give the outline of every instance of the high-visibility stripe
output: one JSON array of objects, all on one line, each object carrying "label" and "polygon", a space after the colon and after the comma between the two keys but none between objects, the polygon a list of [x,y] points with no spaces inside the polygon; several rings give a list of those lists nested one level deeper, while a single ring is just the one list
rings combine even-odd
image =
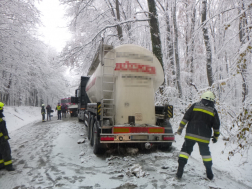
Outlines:
[{"label": "high-visibility stripe", "polygon": [[190,158],[189,157],[189,156],[182,154],[181,154],[178,156],[186,159]]},{"label": "high-visibility stripe", "polygon": [[182,121],[181,120],[181,124],[186,125],[186,123]]},{"label": "high-visibility stripe", "polygon": [[113,132],[114,133],[129,133],[130,131],[130,129],[128,128],[120,128],[122,127],[118,128],[114,127]]},{"label": "high-visibility stripe", "polygon": [[2,158],[0,161],[0,164],[4,163],[4,160]]},{"label": "high-visibility stripe", "polygon": [[0,137],[4,136],[3,135],[3,133],[0,133]]},{"label": "high-visibility stripe", "polygon": [[2,120],[4,119],[0,118],[0,122],[4,121]]},{"label": "high-visibility stripe", "polygon": [[10,138],[8,136],[4,136],[4,137],[6,140]]},{"label": "high-visibility stripe", "polygon": [[198,108],[194,108],[193,111],[198,111],[208,114],[212,116],[213,116],[215,115],[211,112],[203,109]]},{"label": "high-visibility stripe", "polygon": [[203,161],[206,162],[212,161],[212,158],[203,158]]},{"label": "high-visibility stripe", "polygon": [[164,128],[150,128],[148,131],[148,133],[164,133]]},{"label": "high-visibility stripe", "polygon": [[193,140],[204,143],[209,143],[209,140],[206,140],[194,137],[186,135],[185,138]]},{"label": "high-visibility stripe", "polygon": [[9,161],[5,162],[4,163],[5,167],[7,165],[12,164],[12,160]]},{"label": "high-visibility stripe", "polygon": [[114,126],[113,131],[114,134],[119,133],[165,133],[165,129],[162,127],[115,127]]}]

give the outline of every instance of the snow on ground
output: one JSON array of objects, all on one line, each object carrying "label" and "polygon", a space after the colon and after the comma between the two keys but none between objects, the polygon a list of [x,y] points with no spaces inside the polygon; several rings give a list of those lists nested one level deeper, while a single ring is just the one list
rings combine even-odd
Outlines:
[{"label": "snow on ground", "polygon": [[[7,123],[8,123],[7,125],[9,133],[18,129],[25,125],[39,121],[37,120],[42,120],[41,109],[40,107],[28,107],[24,106],[16,107],[6,107],[5,105],[4,110],[4,114],[6,118]],[[53,115],[56,116],[56,114],[54,111]]]},{"label": "snow on ground", "polygon": [[[229,161],[227,159],[228,148],[224,150],[224,141],[220,138],[217,144],[210,143],[210,148],[213,159],[213,170],[215,177],[213,181],[206,180],[205,170],[196,144],[194,150],[185,168],[185,172],[181,180],[174,179],[177,167],[177,157],[184,140],[184,130],[182,136],[176,136],[176,142],[170,152],[166,152],[154,151],[150,153],[138,153],[133,149],[125,155],[121,155],[108,153],[104,156],[97,156],[92,153],[92,148],[89,143],[83,123],[79,123],[76,118],[66,118],[61,121],[57,120],[55,111],[52,121],[41,123],[40,107],[5,107],[4,112],[6,119],[9,132],[11,138],[10,143],[12,151],[13,160],[16,171],[12,172],[8,172],[4,170],[0,170],[0,186],[7,189],[18,188],[24,189],[43,188],[77,189],[86,188],[116,188],[120,189],[129,188],[131,189],[136,188],[192,188],[196,189],[209,188],[225,188],[229,189],[246,188],[252,188],[252,161],[248,159],[247,163],[243,164],[244,160],[237,154]],[[182,115],[171,120],[175,132]],[[247,156],[252,157],[252,149]]]}]

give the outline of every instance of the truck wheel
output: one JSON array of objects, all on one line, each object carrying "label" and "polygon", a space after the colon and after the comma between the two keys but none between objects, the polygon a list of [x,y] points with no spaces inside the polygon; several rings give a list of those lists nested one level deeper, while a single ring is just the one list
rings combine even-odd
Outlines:
[{"label": "truck wheel", "polygon": [[100,122],[96,121],[93,127],[93,131],[94,135],[93,133],[94,138],[93,136],[94,141],[93,148],[93,153],[96,154],[104,154],[105,152],[105,145],[100,143],[99,131],[99,123]]},{"label": "truck wheel", "polygon": [[162,151],[170,151],[171,149],[172,142],[168,142],[170,143],[163,143],[158,145],[158,149]]},{"label": "truck wheel", "polygon": [[90,128],[91,120],[92,118],[90,112],[88,115],[88,121],[87,119],[88,125],[87,126],[88,134],[88,138],[90,141]]},{"label": "truck wheel", "polygon": [[89,127],[90,137],[90,145],[93,146],[94,142],[94,133],[93,133],[94,119],[92,115],[91,117],[90,120],[91,118]]},{"label": "truck wheel", "polygon": [[84,113],[84,120],[83,121],[85,126],[87,127],[86,122],[86,115],[85,117],[86,113],[85,111]]}]

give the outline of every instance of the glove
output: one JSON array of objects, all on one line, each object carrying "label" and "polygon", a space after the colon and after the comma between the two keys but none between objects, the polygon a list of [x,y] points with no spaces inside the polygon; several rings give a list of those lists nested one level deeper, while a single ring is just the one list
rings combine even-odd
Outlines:
[{"label": "glove", "polygon": [[182,133],[183,128],[181,127],[179,127],[176,133],[179,135],[183,134]]},{"label": "glove", "polygon": [[218,137],[212,136],[211,139],[212,137],[212,142],[215,143],[218,141]]}]

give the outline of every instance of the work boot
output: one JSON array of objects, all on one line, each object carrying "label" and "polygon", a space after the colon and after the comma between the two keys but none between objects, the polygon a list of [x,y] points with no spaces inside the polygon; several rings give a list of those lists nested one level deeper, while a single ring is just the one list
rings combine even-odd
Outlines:
[{"label": "work boot", "polygon": [[12,165],[12,164],[5,166],[5,169],[8,171],[15,171],[15,170]]},{"label": "work boot", "polygon": [[214,176],[212,172],[212,171],[211,167],[207,167],[206,170],[206,174],[208,179],[212,180]]},{"label": "work boot", "polygon": [[181,178],[183,174],[185,164],[182,164],[180,162],[177,170],[176,176],[178,179],[182,179]]}]

